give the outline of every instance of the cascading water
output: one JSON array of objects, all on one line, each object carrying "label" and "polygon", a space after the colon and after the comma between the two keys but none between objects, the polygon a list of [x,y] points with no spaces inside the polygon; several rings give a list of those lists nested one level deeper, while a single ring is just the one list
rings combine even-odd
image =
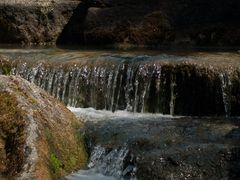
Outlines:
[{"label": "cascading water", "polygon": [[[83,128],[91,154],[87,170],[81,170],[65,178],[69,179],[94,180],[138,179],[208,179],[216,176],[219,179],[231,179],[231,177],[239,177],[239,125],[231,121],[237,117],[227,118],[231,116],[239,116],[240,98],[240,69],[234,65],[239,61],[239,55],[234,56],[236,60],[226,66],[215,62],[205,61],[198,57],[191,56],[195,61],[179,56],[164,55],[154,56],[148,56],[105,54],[98,57],[83,57],[75,52],[71,52],[70,59],[66,60],[68,56],[63,55],[59,57],[41,58],[41,61],[12,61],[6,65],[0,60],[0,73],[18,75],[39,86],[66,104],[85,123]],[[210,60],[218,59],[223,54],[219,56],[214,55]],[[192,116],[212,116],[210,118],[190,117]],[[229,54],[222,57],[225,62]],[[215,115],[227,116],[223,118]],[[183,117],[175,115],[188,115]],[[166,116],[161,114],[171,114]],[[25,52],[24,57],[28,55]]]},{"label": "cascading water", "polygon": [[[150,56],[144,55],[126,55],[110,53],[101,54],[98,56],[86,56],[78,52],[61,53],[54,55],[53,51],[49,51],[45,54],[41,51],[37,52],[33,51],[34,55],[38,60],[31,61],[31,53],[23,53],[24,57],[12,62],[6,67],[1,63],[2,68],[0,72],[7,73],[11,68],[11,74],[20,76],[39,86],[69,106],[78,107],[93,107],[97,109],[102,109],[114,111],[119,110],[127,110],[133,112],[144,112],[159,113],[177,115],[198,115],[202,116],[217,115],[235,116],[240,114],[238,107],[240,104],[238,93],[239,81],[239,69],[233,66],[239,59],[238,55],[227,54],[213,55],[209,54],[196,56],[176,56],[163,54]],[[229,56],[230,60],[232,55],[235,60],[225,67],[225,64],[221,65],[215,59],[219,59],[220,63],[226,61]],[[209,57],[215,60],[212,62],[205,63]],[[49,61],[41,59],[49,59]]]},{"label": "cascading water", "polygon": [[[60,100],[71,106],[77,107],[79,106],[94,107],[98,109],[105,109],[113,111],[120,109],[127,109],[135,112],[144,111],[152,82],[152,78],[156,72],[155,68],[148,68],[143,65],[132,64],[127,62],[123,62],[118,65],[112,65],[112,67],[98,67],[98,65],[92,67],[87,65],[83,66],[79,66],[76,64],[64,71],[62,66],[53,69],[45,66],[41,63],[33,67],[27,67],[26,63],[11,70],[13,75],[19,75],[41,87]],[[98,99],[103,99],[104,103],[98,101]],[[157,80],[160,84],[160,75]],[[83,102],[85,98],[87,101]]]},{"label": "cascading water", "polygon": [[223,99],[225,112],[226,113],[226,117],[229,117],[231,114],[231,106],[229,96],[229,92],[231,84],[231,82],[228,77],[227,74],[222,73],[219,75],[221,82],[221,86]]},{"label": "cascading water", "polygon": [[176,79],[177,78],[173,75],[171,75],[170,91],[171,95],[170,102],[170,106],[169,104],[170,108],[170,114],[173,115],[174,115],[175,100],[176,99],[175,94]]},{"label": "cascading water", "polygon": [[134,177],[134,168],[132,164],[132,172],[127,170],[131,169],[130,165],[126,167],[124,167],[124,161],[129,154],[129,149],[128,151],[127,146],[125,146],[121,148],[110,150],[110,152],[109,153],[107,149],[100,146],[95,146],[94,149],[91,154],[90,161],[88,165],[89,168],[93,168],[97,169],[97,171],[101,172],[105,175],[111,176],[115,177],[119,179],[122,177],[126,176],[127,173],[130,172],[132,173],[128,175],[131,177]]},{"label": "cascading water", "polygon": [[[168,114],[185,115],[235,115],[231,110],[233,105],[229,101],[230,92],[227,92],[231,77],[225,73],[219,72],[207,67],[200,67],[196,68],[197,64],[178,63],[174,63],[158,61],[153,60],[149,62],[149,57],[142,56],[135,61],[136,58],[131,59],[127,58],[118,58],[117,60],[73,61],[57,64],[44,62],[34,63],[14,63],[11,74],[20,76],[39,86],[69,106],[78,107],[93,107],[97,109],[104,109],[112,111],[121,110],[128,110],[134,112],[148,112]],[[234,101],[236,102],[238,107],[238,101]]]},{"label": "cascading water", "polygon": [[[133,157],[127,162],[127,158],[130,154],[128,149],[127,146],[122,146],[124,147],[109,150],[99,145],[95,146],[91,153],[88,166],[89,170],[82,170],[71,175],[66,178],[70,180],[89,179],[105,179],[103,180],[110,179],[114,180],[119,179],[123,179],[136,180],[135,175],[136,171],[136,167],[133,164]],[[88,178],[84,177],[87,174]],[[88,177],[91,176],[93,177]]]}]

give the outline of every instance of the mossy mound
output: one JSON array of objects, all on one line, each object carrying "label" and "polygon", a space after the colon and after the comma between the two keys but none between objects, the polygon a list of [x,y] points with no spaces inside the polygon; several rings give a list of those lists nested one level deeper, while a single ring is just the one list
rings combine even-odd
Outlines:
[{"label": "mossy mound", "polygon": [[5,75],[9,75],[11,71],[11,67],[12,68],[8,58],[4,56],[1,56],[0,59],[0,74]]},{"label": "mossy mound", "polygon": [[0,133],[0,178],[40,179],[54,179],[65,175],[76,169],[84,167],[87,160],[87,156],[83,139],[78,129],[82,126],[71,112],[61,103],[48,95],[42,90],[38,88],[34,85],[18,77],[8,76],[0,76]]}]

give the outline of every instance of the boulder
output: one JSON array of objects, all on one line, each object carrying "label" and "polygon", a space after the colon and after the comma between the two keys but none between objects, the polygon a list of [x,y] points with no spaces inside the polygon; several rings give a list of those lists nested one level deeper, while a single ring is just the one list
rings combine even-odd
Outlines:
[{"label": "boulder", "polygon": [[61,1],[57,0],[53,1],[46,0],[38,2],[39,1],[24,1],[26,0],[13,1],[4,1],[0,2],[0,30],[0,43],[35,44],[45,45],[46,44],[54,44],[73,13],[73,11],[78,5],[79,1]]},{"label": "boulder", "polygon": [[36,86],[18,77],[1,75],[0,78],[0,158],[0,179],[6,178],[17,179],[51,179],[63,176],[77,169],[84,167],[87,160],[87,154],[85,150],[84,140],[80,134],[79,129],[82,125],[68,109],[61,103]]}]

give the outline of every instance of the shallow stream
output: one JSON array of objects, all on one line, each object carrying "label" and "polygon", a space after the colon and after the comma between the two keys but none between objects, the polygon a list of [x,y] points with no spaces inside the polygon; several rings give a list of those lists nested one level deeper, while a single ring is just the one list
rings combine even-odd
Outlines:
[{"label": "shallow stream", "polygon": [[[76,108],[68,107],[73,112],[84,122],[85,126],[82,130],[85,134],[91,154],[88,166],[89,170],[82,170],[67,177],[67,179],[74,180],[95,179],[160,179],[166,177],[176,179],[208,179],[213,175],[221,178],[228,177],[228,168],[233,168],[232,171],[237,170],[236,166],[239,162],[239,140],[240,136],[239,119],[235,118],[230,119],[213,117],[185,117],[145,113],[135,113],[124,111],[117,111],[114,113],[108,111],[98,110],[91,108]],[[227,155],[235,158],[224,161]]]},{"label": "shallow stream", "polygon": [[203,52],[145,51],[85,50],[73,50],[52,48],[48,49],[36,49],[2,48],[0,53],[4,60],[0,62],[0,74],[16,75],[20,76],[42,88],[68,106],[84,123],[84,127],[81,131],[86,139],[90,155],[88,167],[65,178],[73,180],[148,179],[210,179],[214,177],[218,179],[236,179],[240,177],[240,133],[239,126],[240,106],[240,52]]}]

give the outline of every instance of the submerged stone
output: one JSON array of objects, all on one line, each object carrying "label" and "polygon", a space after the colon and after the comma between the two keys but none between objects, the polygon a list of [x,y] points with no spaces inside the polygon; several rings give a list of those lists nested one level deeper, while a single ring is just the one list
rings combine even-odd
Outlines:
[{"label": "submerged stone", "polygon": [[[111,112],[91,109],[71,108],[72,111],[84,121],[85,136],[88,138],[88,146],[92,151],[89,164],[90,171],[95,169],[95,173],[101,173],[106,176],[113,176],[117,179],[133,179],[135,178],[140,180],[151,179],[236,179],[240,177],[239,171],[240,163],[239,118],[221,118],[211,117],[205,118],[183,117],[164,116],[159,114],[139,113],[132,113],[124,111]],[[78,172],[72,175],[74,177],[81,176],[82,172]]]}]

